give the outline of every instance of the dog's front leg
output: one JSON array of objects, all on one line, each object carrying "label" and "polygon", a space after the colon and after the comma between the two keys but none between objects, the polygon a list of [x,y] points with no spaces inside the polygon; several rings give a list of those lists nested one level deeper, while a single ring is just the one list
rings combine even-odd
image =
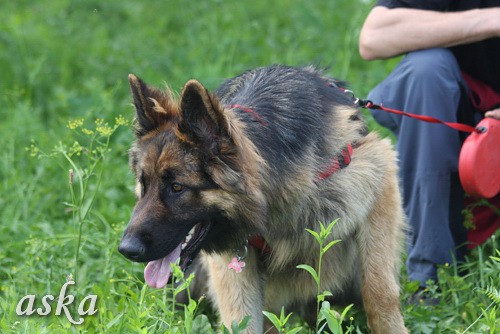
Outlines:
[{"label": "dog's front leg", "polygon": [[399,196],[399,190],[397,186],[397,181],[395,177],[388,181],[388,186],[383,190],[370,215],[368,223],[361,227],[359,233],[359,246],[363,268],[362,287],[362,292],[364,308],[367,314],[369,326],[373,334],[407,334],[400,308],[398,276],[399,270],[399,243],[401,239],[402,229],[404,220]]},{"label": "dog's front leg", "polygon": [[251,316],[249,326],[244,333],[251,334],[263,333],[263,306],[264,284],[263,277],[259,271],[256,252],[250,248],[247,255],[244,260],[245,264],[240,273],[228,267],[232,260],[234,255],[228,254],[204,254],[204,263],[209,273],[208,290],[209,296],[218,309],[221,317],[221,322],[230,329],[232,321],[240,322],[247,315]]}]

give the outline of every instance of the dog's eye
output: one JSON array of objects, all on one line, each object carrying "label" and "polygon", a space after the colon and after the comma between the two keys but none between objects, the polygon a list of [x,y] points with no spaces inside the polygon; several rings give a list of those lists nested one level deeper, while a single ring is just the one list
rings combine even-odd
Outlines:
[{"label": "dog's eye", "polygon": [[184,186],[179,183],[175,182],[173,184],[172,182],[171,188],[174,193],[178,193],[184,190]]}]

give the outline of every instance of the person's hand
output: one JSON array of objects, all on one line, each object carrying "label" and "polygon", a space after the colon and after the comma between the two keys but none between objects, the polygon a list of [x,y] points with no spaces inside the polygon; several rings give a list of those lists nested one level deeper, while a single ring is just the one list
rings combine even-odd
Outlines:
[{"label": "person's hand", "polygon": [[498,109],[494,109],[485,113],[485,117],[489,117],[494,118],[498,120],[500,120],[500,108],[496,108]]}]

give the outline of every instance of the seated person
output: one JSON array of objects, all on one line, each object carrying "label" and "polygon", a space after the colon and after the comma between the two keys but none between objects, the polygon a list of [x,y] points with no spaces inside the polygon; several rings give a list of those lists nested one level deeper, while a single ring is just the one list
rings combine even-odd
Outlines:
[{"label": "seated person", "polygon": [[[369,94],[368,99],[378,104],[412,113],[432,116],[448,122],[459,122],[474,125],[484,116],[500,119],[500,0],[482,1],[461,0],[457,1],[379,0],[366,19],[360,35],[359,48],[361,56],[366,60],[383,59],[406,54],[391,74]],[[468,233],[463,224],[464,193],[458,177],[458,159],[462,143],[467,135],[442,125],[428,123],[378,110],[372,110],[373,117],[382,125],[390,129],[397,138],[396,148],[399,155],[404,204],[409,224],[407,269],[410,281],[419,281],[422,292],[429,279],[437,281],[436,265],[463,260]],[[499,226],[499,216],[493,214],[489,222]],[[493,202],[499,205],[498,196]]]}]

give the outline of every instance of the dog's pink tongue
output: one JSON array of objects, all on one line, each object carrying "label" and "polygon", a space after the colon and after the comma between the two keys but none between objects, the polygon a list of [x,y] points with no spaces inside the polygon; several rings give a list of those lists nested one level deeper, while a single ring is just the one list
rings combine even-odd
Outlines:
[{"label": "dog's pink tongue", "polygon": [[161,259],[149,262],[145,268],[144,273],[144,277],[146,282],[150,287],[155,288],[163,288],[168,282],[170,276],[171,270],[171,263],[175,263],[180,256],[181,250],[181,245],[179,245],[174,251],[165,257]]}]

